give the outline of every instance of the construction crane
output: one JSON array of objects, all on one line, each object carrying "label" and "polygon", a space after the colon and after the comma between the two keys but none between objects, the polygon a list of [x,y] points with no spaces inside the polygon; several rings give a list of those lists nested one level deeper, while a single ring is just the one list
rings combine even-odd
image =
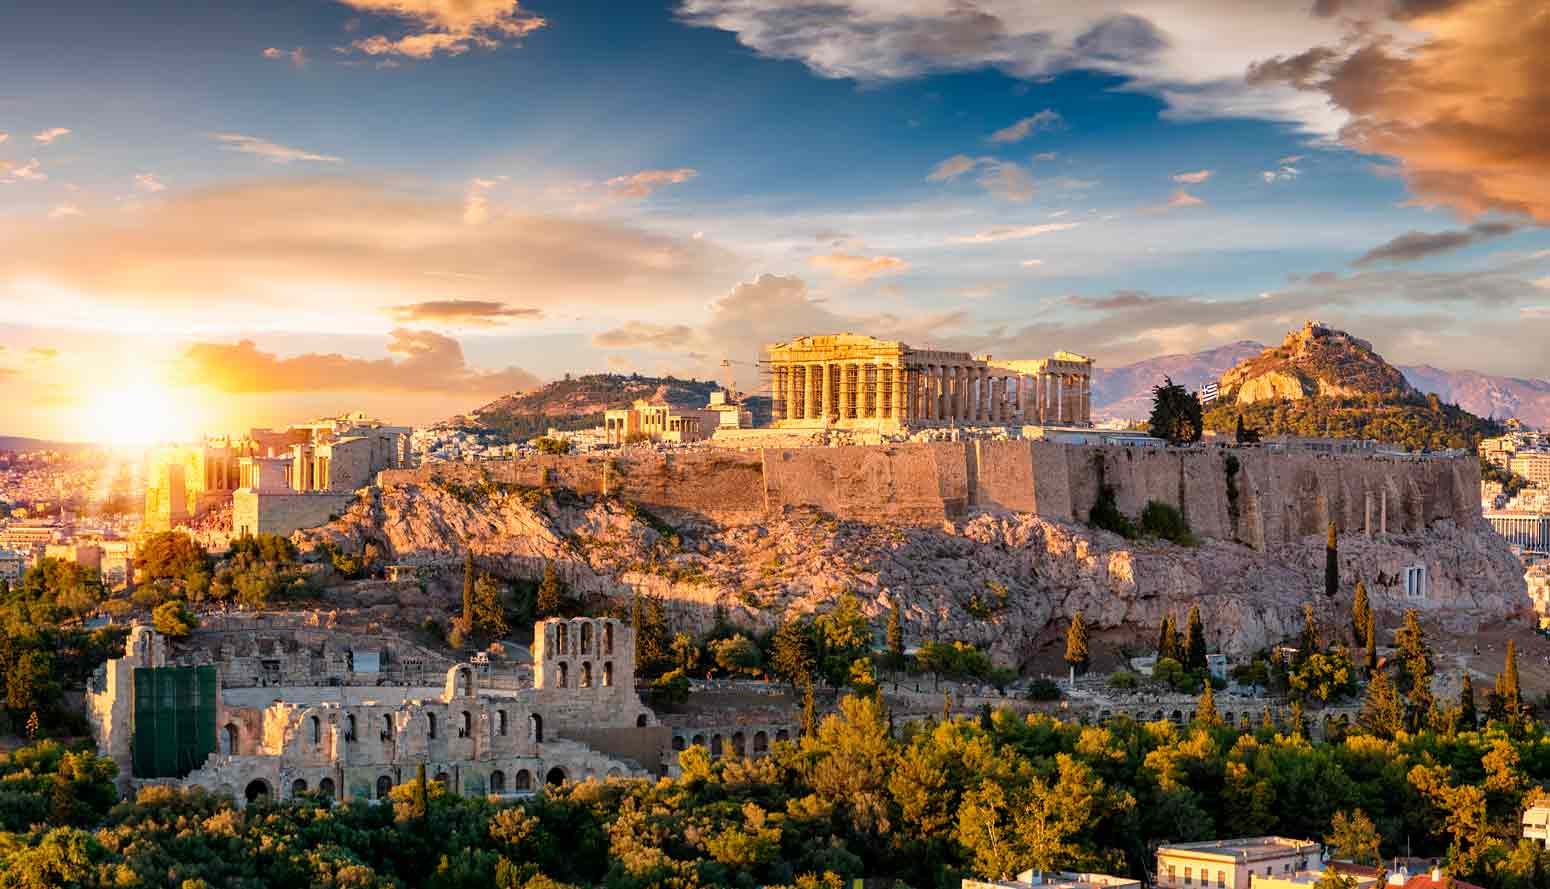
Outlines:
[{"label": "construction crane", "polygon": [[[733,385],[733,373],[736,366],[753,367],[759,369],[759,375],[763,375],[763,369],[761,364],[754,362],[748,362],[727,358],[723,358],[720,365],[724,373],[724,379],[723,384],[729,401],[738,401]],[[759,391],[762,386],[756,386],[755,392]]]}]

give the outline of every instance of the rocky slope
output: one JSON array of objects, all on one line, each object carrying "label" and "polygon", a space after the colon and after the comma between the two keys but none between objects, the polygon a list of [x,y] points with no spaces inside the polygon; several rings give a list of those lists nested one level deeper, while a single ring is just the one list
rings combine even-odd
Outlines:
[{"label": "rocky slope", "polygon": [[[1062,633],[1066,619],[1079,610],[1095,628],[1152,633],[1165,613],[1182,617],[1193,603],[1202,606],[1214,642],[1232,654],[1250,652],[1298,632],[1303,602],[1313,601],[1332,627],[1343,626],[1344,597],[1332,603],[1322,596],[1323,535],[1259,552],[1238,544],[1210,540],[1196,548],[1128,541],[1114,535],[1023,514],[979,514],[929,527],[839,521],[815,512],[796,510],[770,522],[729,525],[682,518],[667,521],[617,501],[488,484],[479,489],[407,484],[373,490],[336,523],[296,535],[303,548],[326,541],[356,552],[373,541],[393,564],[425,566],[429,583],[363,586],[363,602],[410,621],[455,608],[465,546],[471,548],[480,567],[508,578],[536,578],[551,559],[577,594],[595,600],[626,600],[638,592],[661,596],[679,624],[705,627],[717,605],[738,622],[767,629],[782,617],[825,610],[844,592],[856,593],[880,628],[890,608],[899,606],[911,644],[930,638],[967,640],[987,647],[1001,664],[1025,664]],[[1529,609],[1520,567],[1488,529],[1440,521],[1423,533],[1370,541],[1357,534],[1341,537],[1342,574],[1348,585],[1361,578],[1389,623],[1408,607],[1422,608],[1460,633]],[[1398,581],[1402,567],[1426,564],[1431,592],[1426,600],[1406,600]]]},{"label": "rocky slope", "polygon": [[1297,400],[1316,396],[1346,398],[1373,395],[1394,399],[1412,398],[1418,395],[1398,369],[1390,365],[1374,352],[1369,342],[1310,320],[1301,329],[1290,332],[1281,345],[1238,363],[1221,377],[1221,396],[1245,404],[1271,400]]}]

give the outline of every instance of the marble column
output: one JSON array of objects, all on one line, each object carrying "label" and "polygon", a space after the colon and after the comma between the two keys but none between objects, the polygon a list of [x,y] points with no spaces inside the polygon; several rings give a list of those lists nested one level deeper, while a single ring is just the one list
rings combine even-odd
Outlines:
[{"label": "marble column", "polygon": [[972,418],[970,401],[971,401],[970,383],[971,379],[970,370],[967,366],[959,366],[957,371],[959,395],[957,417],[960,421],[967,422]]},{"label": "marble column", "polygon": [[839,371],[838,390],[838,416],[841,421],[849,420],[854,413],[855,399],[855,389],[850,376],[853,366],[850,362],[842,362],[837,365]]},{"label": "marble column", "polygon": [[812,382],[809,415],[811,419],[821,419],[825,418],[824,404],[827,387],[826,365],[821,364],[810,365],[809,374]]}]

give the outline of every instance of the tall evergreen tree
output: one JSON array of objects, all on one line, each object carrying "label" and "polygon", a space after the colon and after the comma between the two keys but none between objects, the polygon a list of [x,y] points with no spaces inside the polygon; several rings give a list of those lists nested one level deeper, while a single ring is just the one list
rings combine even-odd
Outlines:
[{"label": "tall evergreen tree", "polygon": [[1090,656],[1088,634],[1082,613],[1078,611],[1073,616],[1068,629],[1064,659],[1070,668],[1072,681],[1078,672],[1086,673],[1090,662]]},{"label": "tall evergreen tree", "polygon": [[1415,611],[1406,611],[1404,623],[1395,638],[1400,673],[1396,684],[1407,703],[1407,726],[1412,732],[1430,723],[1434,702],[1431,687],[1434,670],[1433,659]]},{"label": "tall evergreen tree", "polygon": [[1380,738],[1391,739],[1406,727],[1407,721],[1405,703],[1394,683],[1383,670],[1374,673],[1369,682],[1357,723],[1370,733]]},{"label": "tall evergreen tree", "polygon": [[465,549],[465,559],[462,598],[462,622],[465,629],[472,627],[474,618],[475,576],[473,558],[471,549]]},{"label": "tall evergreen tree", "polygon": [[1353,645],[1358,646],[1365,644],[1368,630],[1368,624],[1374,619],[1367,591],[1364,583],[1359,579],[1355,586],[1352,608],[1352,617]]},{"label": "tall evergreen tree", "polygon": [[1338,595],[1339,587],[1339,565],[1337,535],[1337,527],[1335,522],[1331,521],[1328,526],[1326,548],[1325,585],[1326,597],[1333,598]]},{"label": "tall evergreen tree", "polygon": [[1519,678],[1515,640],[1508,639],[1503,670],[1496,683],[1496,692],[1501,701],[1501,706],[1510,720],[1517,720],[1524,714],[1519,685]]},{"label": "tall evergreen tree", "polygon": [[1276,730],[1276,725],[1269,706],[1265,705],[1262,710],[1261,728],[1268,732],[1274,733]]},{"label": "tall evergreen tree", "polygon": [[1314,608],[1311,603],[1305,603],[1303,607],[1304,619],[1303,627],[1299,637],[1296,661],[1299,666],[1314,654],[1319,652],[1321,648]]},{"label": "tall evergreen tree", "polygon": [[1375,620],[1369,618],[1365,630],[1365,646],[1364,663],[1366,668],[1369,673],[1377,669],[1376,637]]},{"label": "tall evergreen tree", "polygon": [[1305,736],[1306,727],[1303,702],[1299,699],[1293,701],[1290,709],[1288,729],[1292,736],[1301,737]]},{"label": "tall evergreen tree", "polygon": [[892,668],[896,670],[903,669],[905,662],[905,653],[900,612],[896,602],[890,610],[886,631],[886,641]]},{"label": "tall evergreen tree", "polygon": [[1186,670],[1204,675],[1207,670],[1206,647],[1200,611],[1198,605],[1192,605],[1187,620],[1182,663]]},{"label": "tall evergreen tree", "polygon": [[772,641],[771,664],[774,673],[789,682],[794,690],[812,684],[816,660],[813,651],[813,641],[811,632],[804,624],[796,620],[786,620],[778,627]]},{"label": "tall evergreen tree", "polygon": [[566,609],[564,584],[558,578],[556,568],[552,560],[546,560],[541,581],[537,591],[535,609],[539,618],[562,617]]},{"label": "tall evergreen tree", "polygon": [[1462,676],[1459,700],[1460,715],[1459,719],[1460,725],[1467,730],[1475,730],[1478,726],[1478,714],[1471,675],[1467,672]]},{"label": "tall evergreen tree", "polygon": [[803,736],[812,737],[816,734],[817,726],[815,692],[813,680],[809,677],[803,687],[803,701],[801,717],[801,731]]},{"label": "tall evergreen tree", "polygon": [[1182,386],[1165,377],[1164,383],[1153,388],[1153,403],[1149,426],[1151,435],[1177,445],[1200,441],[1203,431],[1203,409],[1197,394],[1190,392]]},{"label": "tall evergreen tree", "polygon": [[415,783],[412,789],[410,816],[415,822],[423,824],[428,816],[428,793],[426,767],[425,763],[421,762],[417,766]]},{"label": "tall evergreen tree", "polygon": [[1208,680],[1205,684],[1202,693],[1198,700],[1194,718],[1195,722],[1211,728],[1221,727],[1223,722],[1214,702],[1214,688]]},{"label": "tall evergreen tree", "polygon": [[1173,617],[1169,614],[1165,616],[1159,630],[1157,646],[1158,651],[1157,655],[1159,661],[1167,657],[1178,661],[1180,657],[1178,635]]}]

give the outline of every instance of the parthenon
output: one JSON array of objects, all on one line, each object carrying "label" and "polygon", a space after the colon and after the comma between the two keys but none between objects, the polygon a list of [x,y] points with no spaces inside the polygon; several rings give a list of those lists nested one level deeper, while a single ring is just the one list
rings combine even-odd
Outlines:
[{"label": "parthenon", "polygon": [[1063,351],[1049,358],[998,360],[963,352],[917,349],[898,341],[881,340],[867,335],[844,334],[807,336],[768,346],[775,425],[782,428],[847,427],[888,431],[931,426],[1013,425],[1090,426],[1091,358]]}]

